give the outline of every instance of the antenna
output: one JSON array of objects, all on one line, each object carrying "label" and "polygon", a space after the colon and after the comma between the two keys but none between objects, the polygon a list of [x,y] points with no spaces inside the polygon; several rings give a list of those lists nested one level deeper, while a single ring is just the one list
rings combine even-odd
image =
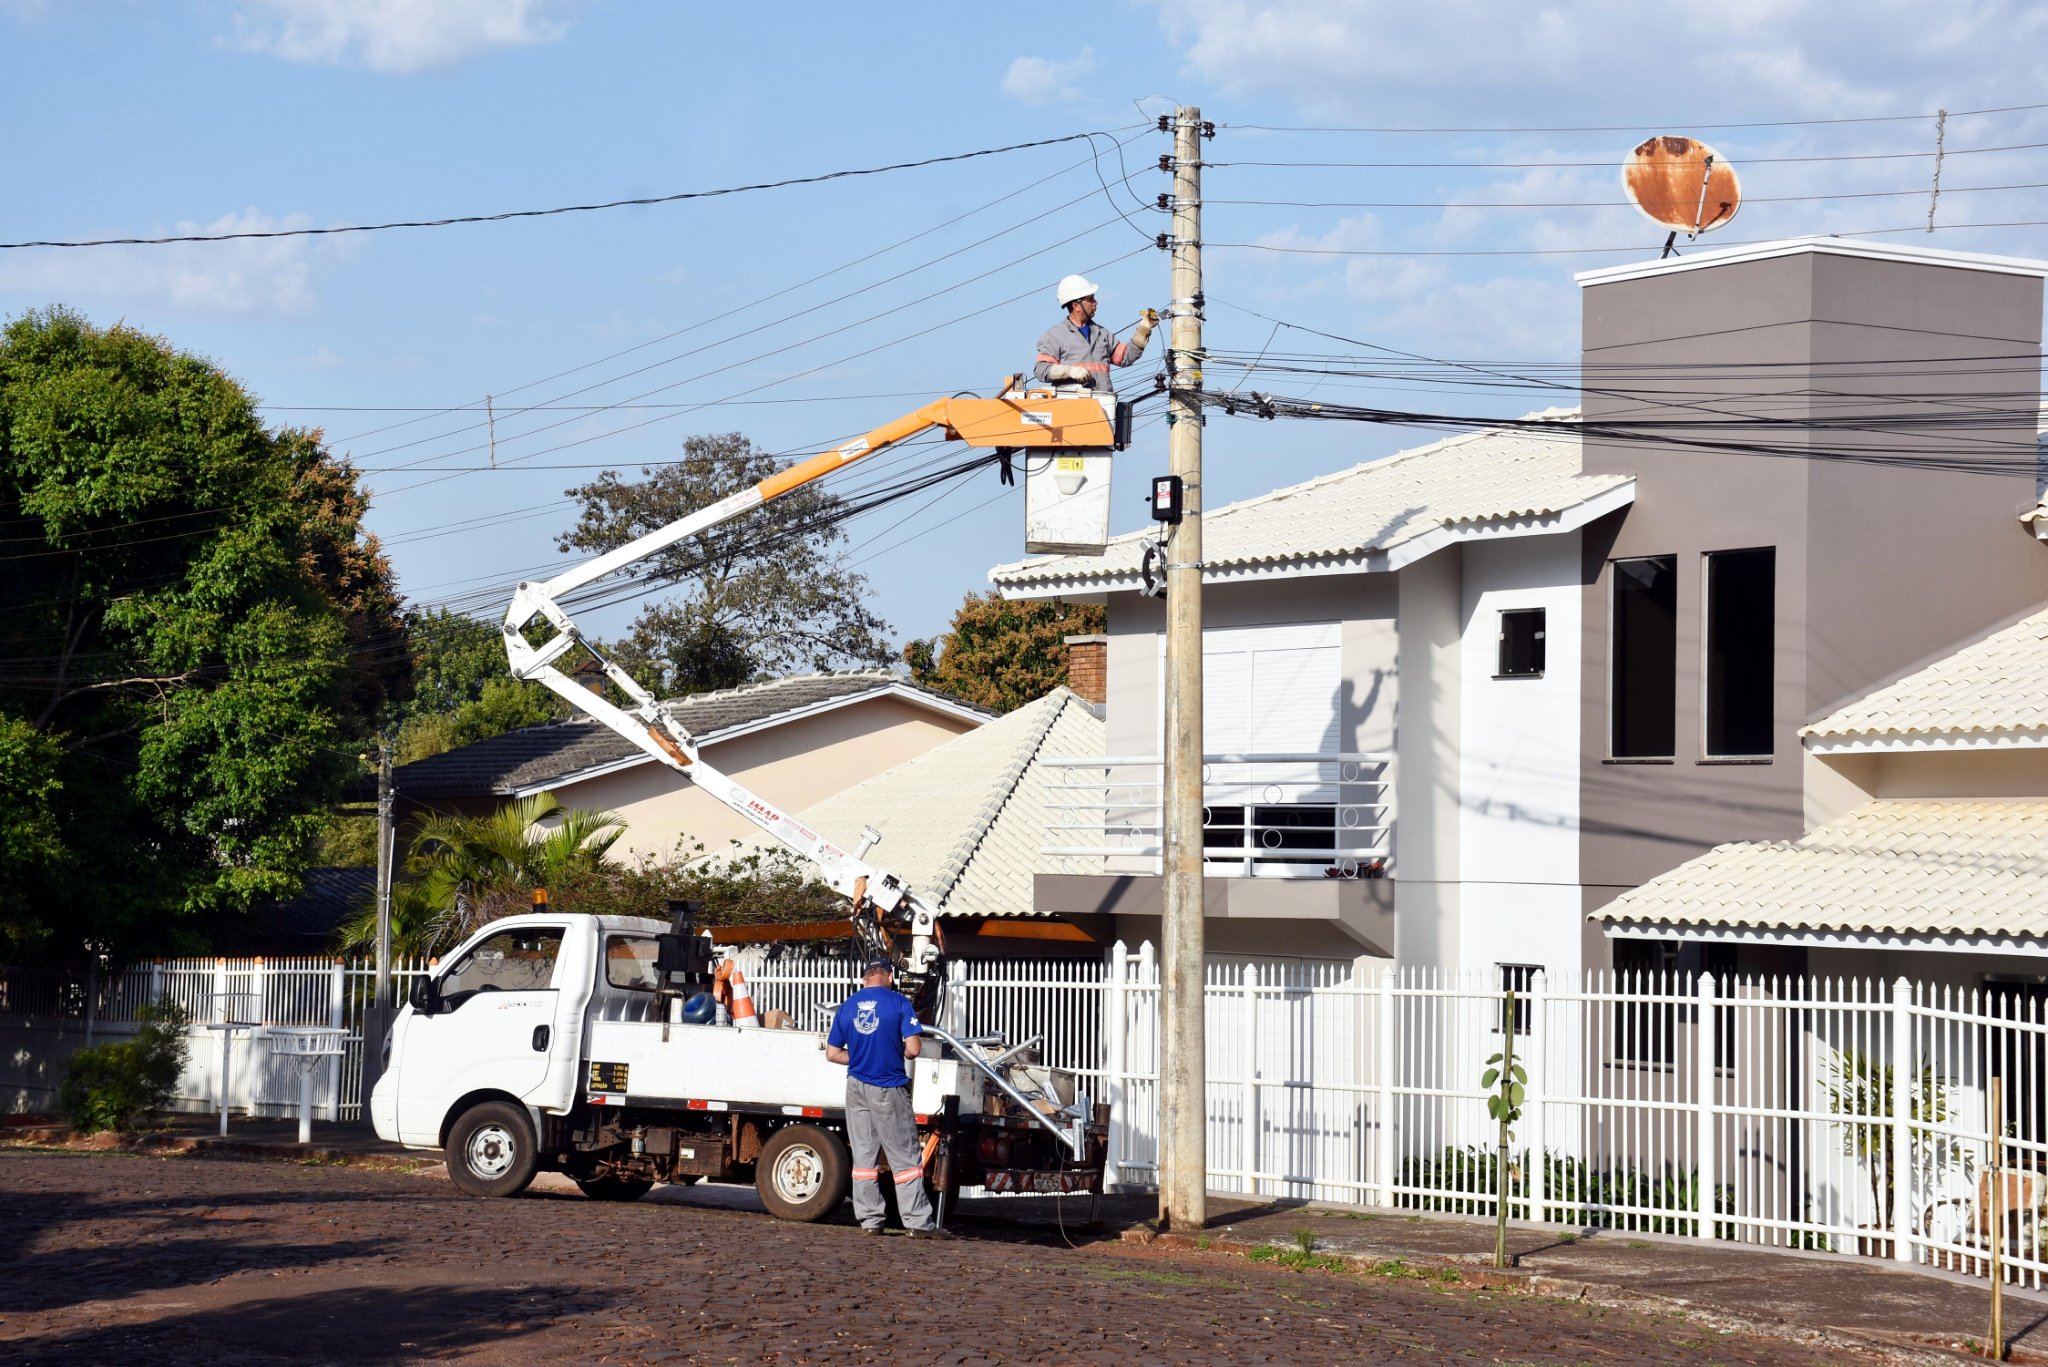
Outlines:
[{"label": "antenna", "polygon": [[1689,137],[1664,135],[1649,138],[1633,149],[1622,169],[1623,188],[1634,205],[1653,222],[1669,230],[1662,255],[1672,255],[1678,233],[1685,232],[1690,241],[1731,221],[1741,205],[1740,183],[1733,167],[1709,145]]}]

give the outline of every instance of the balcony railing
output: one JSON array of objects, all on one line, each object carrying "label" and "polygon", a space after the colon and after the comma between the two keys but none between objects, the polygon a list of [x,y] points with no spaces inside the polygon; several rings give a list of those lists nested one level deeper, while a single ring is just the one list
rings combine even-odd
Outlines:
[{"label": "balcony railing", "polygon": [[[1204,859],[1212,877],[1385,877],[1391,855],[1391,754],[1382,752],[1222,753],[1204,756]],[[1079,873],[1160,872],[1163,763],[1158,756],[1110,756],[1099,758],[1057,758],[1044,761],[1053,777],[1044,854],[1060,860],[1065,871]]]}]

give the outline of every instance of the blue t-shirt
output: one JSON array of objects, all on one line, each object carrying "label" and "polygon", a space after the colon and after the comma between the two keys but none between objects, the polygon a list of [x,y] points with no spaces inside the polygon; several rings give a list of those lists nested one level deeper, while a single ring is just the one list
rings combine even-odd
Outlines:
[{"label": "blue t-shirt", "polygon": [[829,1045],[849,1051],[849,1076],[869,1085],[888,1088],[907,1086],[909,1081],[902,1041],[922,1033],[909,998],[886,986],[866,987],[845,1002],[836,1012],[827,1040]]}]

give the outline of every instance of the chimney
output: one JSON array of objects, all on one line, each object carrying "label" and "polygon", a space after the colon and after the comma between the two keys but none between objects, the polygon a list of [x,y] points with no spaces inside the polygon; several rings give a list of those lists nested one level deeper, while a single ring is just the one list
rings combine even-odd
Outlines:
[{"label": "chimney", "polygon": [[1085,701],[1099,706],[1106,702],[1106,657],[1107,637],[1105,633],[1089,633],[1064,636],[1068,652],[1068,686]]}]

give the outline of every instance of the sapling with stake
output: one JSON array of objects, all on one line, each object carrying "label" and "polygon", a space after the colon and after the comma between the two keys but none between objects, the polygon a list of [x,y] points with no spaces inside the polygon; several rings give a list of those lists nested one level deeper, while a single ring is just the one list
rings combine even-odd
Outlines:
[{"label": "sapling with stake", "polygon": [[1487,1107],[1489,1114],[1499,1125],[1495,1173],[1497,1216],[1495,1252],[1495,1267],[1507,1267],[1506,1240],[1510,1179],[1511,1126],[1519,1120],[1527,1082],[1526,1071],[1515,1059],[1516,995],[1511,987],[1505,994],[1502,1020],[1503,1050],[1489,1057],[1481,1085],[1488,1092]]}]

